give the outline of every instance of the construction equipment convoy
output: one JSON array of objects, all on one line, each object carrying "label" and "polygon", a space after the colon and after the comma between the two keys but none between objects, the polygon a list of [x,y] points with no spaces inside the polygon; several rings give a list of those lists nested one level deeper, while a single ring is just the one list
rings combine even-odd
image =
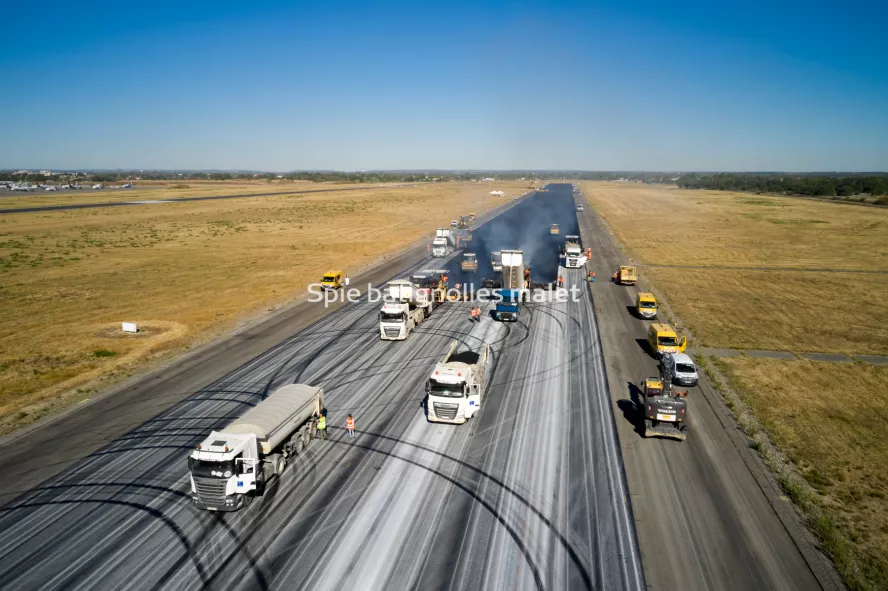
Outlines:
[{"label": "construction equipment convoy", "polygon": [[641,401],[642,406],[641,411],[638,415],[639,423],[638,428],[643,437],[657,436],[677,439],[682,441],[686,440],[688,427],[687,422],[688,418],[687,391],[673,391],[673,377],[670,369],[672,365],[668,356],[660,361],[660,376],[643,378],[639,386],[642,392]]},{"label": "construction equipment convoy", "polygon": [[429,290],[417,287],[411,281],[403,280],[392,280],[387,285],[388,293],[384,304],[379,313],[379,320],[380,336],[382,340],[405,340],[415,327],[431,314],[434,306],[434,299]]},{"label": "construction equipment convoy", "polygon": [[324,394],[321,388],[300,384],[291,384],[277,390],[220,431],[212,431],[191,453],[188,460],[193,501],[199,508],[216,511],[235,511],[249,504],[255,496],[261,496],[267,484],[272,478],[281,476],[289,459],[303,452],[315,436],[318,418],[324,410]]},{"label": "construction equipment convoy", "polygon": [[436,236],[432,243],[431,250],[432,256],[437,257],[443,257],[448,256],[453,253],[456,245],[456,239],[451,229],[445,228],[440,228],[436,230]]},{"label": "construction equipment convoy", "polygon": [[486,386],[485,378],[489,359],[489,345],[485,343],[479,352],[467,351],[457,352],[458,341],[454,340],[448,352],[441,361],[436,364],[435,368],[426,384],[427,404],[427,414],[429,422],[440,422],[462,424],[475,415],[480,409]]},{"label": "construction equipment convoy", "polygon": [[580,236],[576,235],[566,235],[564,243],[561,249],[561,255],[564,260],[564,266],[567,268],[580,268],[584,267],[587,261],[586,256],[582,249]]}]

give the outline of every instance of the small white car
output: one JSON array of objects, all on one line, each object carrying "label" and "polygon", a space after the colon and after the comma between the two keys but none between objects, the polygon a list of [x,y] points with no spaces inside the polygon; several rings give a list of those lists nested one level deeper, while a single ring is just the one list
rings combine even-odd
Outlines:
[{"label": "small white car", "polygon": [[698,374],[694,363],[690,356],[684,353],[676,353],[667,356],[673,378],[673,383],[685,386],[696,386],[698,382]]},{"label": "small white car", "polygon": [[584,210],[584,205],[582,204],[578,204],[576,207],[576,211],[581,212],[585,211]]}]

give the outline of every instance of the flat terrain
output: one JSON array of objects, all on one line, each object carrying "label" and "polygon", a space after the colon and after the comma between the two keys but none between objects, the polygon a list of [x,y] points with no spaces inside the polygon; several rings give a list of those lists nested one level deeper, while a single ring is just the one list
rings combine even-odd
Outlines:
[{"label": "flat terrain", "polygon": [[[661,186],[614,183],[584,183],[582,187],[619,242],[659,293],[663,294],[699,347],[724,347],[884,355],[888,349],[888,332],[879,309],[888,295],[888,211],[825,202],[707,191],[687,191]],[[822,485],[818,475],[836,473],[832,454],[803,454],[797,444],[815,436],[823,449],[853,450],[859,458],[870,458],[872,444],[882,448],[888,443],[880,413],[872,414],[874,398],[881,389],[880,369],[836,363],[762,361],[726,359],[719,365],[741,392],[759,392],[746,397],[779,449],[787,454],[815,489]],[[866,515],[870,503],[885,505],[883,499],[868,496],[852,478],[830,480],[832,488],[822,504],[836,524],[848,551],[834,557],[854,588],[884,588],[886,567],[884,538],[871,535],[859,518]],[[779,424],[769,419],[767,412],[776,386],[780,384]],[[816,415],[801,410],[815,400],[813,408],[828,409],[819,426],[812,430]],[[842,401],[829,405],[832,390]],[[878,470],[874,477],[883,479],[887,475]],[[815,384],[833,384],[823,389]]]},{"label": "flat terrain", "polygon": [[[503,184],[506,197],[490,198],[491,185],[448,184],[199,202],[154,204],[104,209],[12,214],[0,217],[0,431],[8,431],[65,406],[88,399],[95,390],[201,340],[235,327],[239,321],[293,300],[330,267],[350,273],[411,244],[462,213],[486,211],[524,190],[521,184]],[[121,321],[136,322],[145,330],[136,336],[119,332]]]},{"label": "flat terrain", "polygon": [[[576,302],[527,304],[518,323],[500,324],[485,314],[479,324],[468,321],[470,303],[448,303],[438,309],[405,343],[379,340],[376,302],[349,303],[216,379],[218,357],[144,381],[127,392],[78,408],[49,429],[35,431],[0,449],[0,493],[6,504],[0,511],[0,578],[16,589],[87,588],[265,589],[269,588],[452,589],[645,589],[634,523],[620,462],[594,309],[587,289]],[[234,515],[196,511],[190,500],[186,458],[194,444],[280,386],[297,381],[324,386],[332,437],[312,443],[262,499]],[[490,386],[479,415],[463,426],[429,424],[423,412],[423,383],[453,338],[469,349],[490,342],[493,358]],[[526,199],[474,232],[478,248],[504,248],[527,239],[529,255],[541,262],[554,246],[546,231],[551,219],[560,219],[565,233],[576,228],[569,191],[562,189]],[[37,485],[33,471],[44,473],[63,454],[56,443],[71,440],[81,457],[65,463],[50,480]],[[459,265],[456,260],[422,258],[404,270]],[[347,440],[342,428],[348,412],[356,417],[358,438]],[[252,347],[259,332],[236,336],[232,349]],[[569,271],[568,283],[581,282],[581,271]],[[540,262],[536,273],[556,276]],[[511,237],[502,232],[511,226],[522,230]],[[287,325],[266,327],[285,334]],[[199,376],[207,382],[192,390]]]},{"label": "flat terrain", "polygon": [[732,375],[743,376],[735,385],[739,393],[762,422],[774,442],[794,459],[805,479],[814,487],[817,501],[829,509],[828,514],[833,523],[828,526],[838,528],[843,538],[852,541],[850,550],[861,555],[860,563],[869,569],[861,578],[872,582],[875,588],[888,582],[888,563],[885,559],[885,550],[888,546],[888,514],[885,509],[888,496],[888,448],[885,444],[885,426],[888,422],[888,410],[878,395],[888,382],[888,367],[849,363],[831,364],[802,360],[794,361],[733,358],[717,360],[718,364]]}]

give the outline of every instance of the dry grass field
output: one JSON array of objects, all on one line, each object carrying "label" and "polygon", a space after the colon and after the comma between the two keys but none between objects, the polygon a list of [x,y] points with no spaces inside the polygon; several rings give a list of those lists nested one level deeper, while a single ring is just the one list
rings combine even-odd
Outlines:
[{"label": "dry grass field", "polygon": [[854,588],[884,589],[888,584],[888,559],[885,554],[888,543],[888,450],[884,428],[888,423],[888,408],[878,394],[888,382],[888,366],[856,364],[827,364],[803,360],[789,361],[725,358],[717,362],[728,374],[741,377],[733,380],[735,388],[760,421],[776,446],[792,458],[799,472],[813,488],[816,502],[824,508],[827,521],[813,524],[818,533],[827,539],[827,547],[835,554],[840,554],[838,562]]},{"label": "dry grass field", "polygon": [[170,200],[193,197],[205,197],[221,195],[272,193],[344,189],[362,189],[375,186],[370,185],[319,183],[308,181],[274,180],[273,182],[264,181],[212,181],[189,180],[181,182],[161,181],[136,181],[134,187],[125,190],[109,184],[107,189],[93,191],[90,184],[84,184],[84,189],[77,191],[49,192],[45,191],[25,192],[10,192],[0,191],[0,209],[7,209],[92,203],[150,200]]},{"label": "dry grass field", "polygon": [[[386,254],[404,248],[460,214],[485,211],[524,191],[523,183],[500,183],[505,197],[489,197],[490,186],[466,183],[181,203],[0,215],[0,429],[6,432],[89,396],[92,392],[200,340],[234,327],[238,321],[299,296],[330,267],[352,273]],[[128,337],[119,332],[121,321],[136,321],[145,331]]]},{"label": "dry grass field", "polygon": [[[888,210],[835,203],[725,192],[680,190],[672,187],[618,183],[582,183],[583,191],[643,274],[668,301],[697,346],[870,354],[888,354],[888,331],[883,312],[888,295],[888,274],[875,272],[888,270]],[[810,523],[836,561],[850,587],[857,589],[888,589],[888,521],[885,516],[888,475],[888,412],[879,397],[888,378],[888,367],[862,364],[725,358],[715,362],[758,419],[775,446],[788,457],[814,494],[787,491],[804,508],[809,500],[816,511],[806,511]]]},{"label": "dry grass field", "polygon": [[[888,293],[888,211],[884,209],[789,198],[765,197],[740,193],[683,190],[665,186],[618,183],[584,183],[583,190],[630,255],[663,293],[671,296],[674,309],[699,340],[697,344],[715,347],[739,347],[824,352],[865,353],[888,353],[888,325],[882,324],[880,311]],[[831,269],[881,271],[886,273],[818,272]],[[744,267],[744,269],[713,269],[712,267]],[[662,268],[657,265],[681,266],[685,268]]]}]

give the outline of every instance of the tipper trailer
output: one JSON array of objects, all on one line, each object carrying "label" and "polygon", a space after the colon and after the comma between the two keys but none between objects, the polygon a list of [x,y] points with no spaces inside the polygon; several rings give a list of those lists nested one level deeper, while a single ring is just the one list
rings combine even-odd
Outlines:
[{"label": "tipper trailer", "polygon": [[428,421],[461,424],[474,416],[480,409],[486,386],[485,380],[489,358],[489,345],[485,343],[478,352],[468,351],[457,352],[458,342],[454,339],[447,354],[436,365],[426,385]]},{"label": "tipper trailer", "polygon": [[192,500],[199,508],[216,511],[235,511],[249,504],[255,496],[261,496],[270,479],[280,477],[286,467],[288,459],[302,453],[315,436],[318,418],[324,409],[324,389],[303,384],[291,384],[277,390],[220,431],[213,431],[190,453],[189,462]]}]

